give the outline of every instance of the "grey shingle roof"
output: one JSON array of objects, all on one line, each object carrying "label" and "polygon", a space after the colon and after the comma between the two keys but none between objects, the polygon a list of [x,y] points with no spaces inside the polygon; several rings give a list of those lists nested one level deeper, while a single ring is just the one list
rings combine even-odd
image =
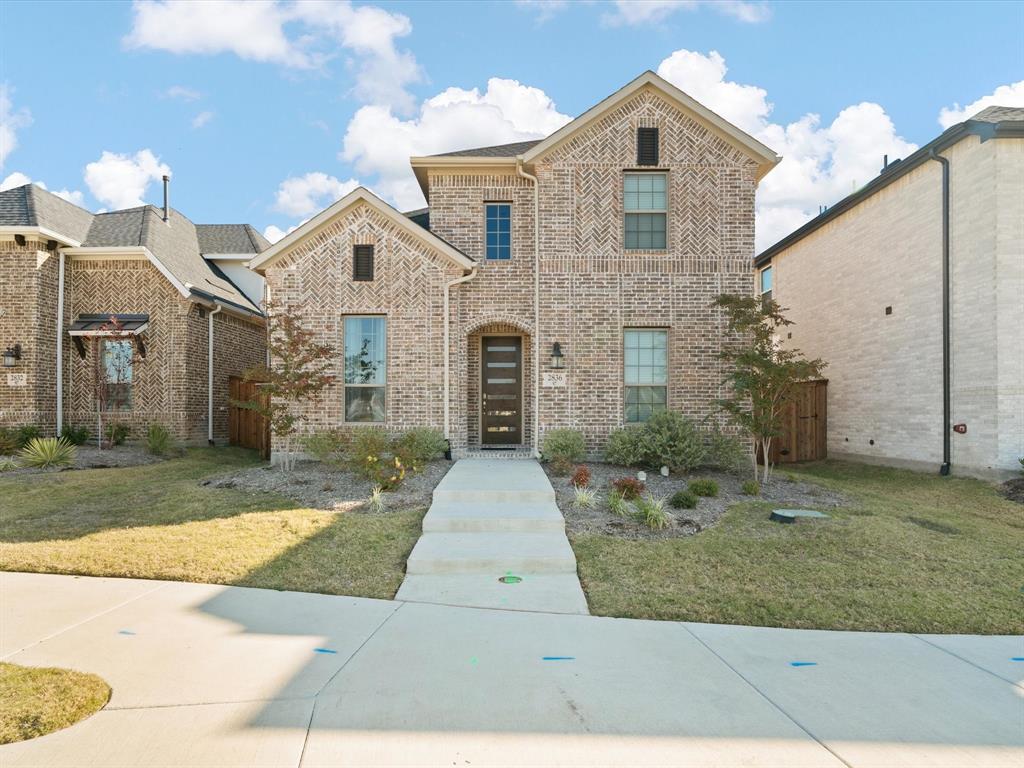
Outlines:
[{"label": "grey shingle roof", "polygon": [[467,149],[441,153],[431,156],[438,157],[456,156],[461,157],[514,157],[532,148],[543,140],[538,139],[484,147]]},{"label": "grey shingle roof", "polygon": [[261,234],[248,224],[219,224],[215,225],[199,224],[196,228],[200,251],[205,254],[237,254],[250,253],[257,254],[271,245]]},{"label": "grey shingle roof", "polygon": [[75,205],[33,184],[27,184],[0,192],[0,226],[24,226],[45,228],[78,242],[82,242],[86,236],[93,216],[90,212]]},{"label": "grey shingle roof", "polygon": [[985,122],[997,123],[1007,121],[1024,121],[1024,108],[1020,108],[1000,106],[990,106],[970,117],[970,120]]}]

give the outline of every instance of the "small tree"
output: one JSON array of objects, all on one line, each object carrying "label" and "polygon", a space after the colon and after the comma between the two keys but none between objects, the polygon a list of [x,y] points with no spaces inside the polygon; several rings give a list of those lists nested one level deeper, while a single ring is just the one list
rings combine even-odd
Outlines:
[{"label": "small tree", "polygon": [[720,355],[731,366],[726,380],[732,387],[732,396],[718,401],[718,405],[752,438],[751,457],[755,480],[759,478],[757,456],[759,448],[764,461],[761,483],[767,483],[771,471],[770,452],[773,439],[781,433],[784,403],[798,382],[819,378],[826,363],[819,359],[807,360],[798,349],[785,348],[779,342],[779,329],[794,324],[783,315],[784,310],[773,300],[750,296],[724,294],[717,297],[714,303],[726,313],[729,331],[736,336],[736,343],[728,345]]},{"label": "small tree", "polygon": [[269,323],[268,345],[271,367],[246,371],[245,380],[262,382],[263,397],[253,401],[234,403],[239,406],[257,411],[268,421],[272,434],[282,445],[281,468],[288,472],[294,465],[293,440],[300,419],[295,407],[318,394],[335,379],[327,373],[332,363],[333,347],[315,342],[315,333],[303,327],[300,306],[287,311],[279,305],[271,304],[267,308]]},{"label": "small tree", "polygon": [[[110,319],[99,327],[100,335],[89,337],[93,360],[93,387],[97,409],[97,426],[96,433],[97,447],[103,449],[104,414],[115,407],[120,408],[126,405],[131,393],[126,394],[127,386],[132,383],[134,365],[142,359],[136,353],[136,349],[133,339],[123,331],[123,324],[113,314]],[[107,349],[107,344],[112,341],[124,343]]]}]

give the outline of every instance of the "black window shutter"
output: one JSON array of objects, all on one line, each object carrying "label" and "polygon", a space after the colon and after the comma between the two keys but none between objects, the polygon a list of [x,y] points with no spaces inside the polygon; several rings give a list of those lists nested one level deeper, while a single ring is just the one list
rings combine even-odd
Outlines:
[{"label": "black window shutter", "polygon": [[659,161],[659,143],[658,128],[646,127],[641,127],[637,129],[637,164],[643,166],[657,165]]},{"label": "black window shutter", "polygon": [[374,278],[374,245],[355,245],[353,251],[353,281],[372,281]]}]

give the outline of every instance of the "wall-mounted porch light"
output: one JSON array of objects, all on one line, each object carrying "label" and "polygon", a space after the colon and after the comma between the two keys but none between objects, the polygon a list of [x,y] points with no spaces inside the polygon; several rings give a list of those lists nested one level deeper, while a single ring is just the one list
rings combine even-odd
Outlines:
[{"label": "wall-mounted porch light", "polygon": [[564,368],[565,362],[561,347],[559,342],[554,342],[552,349],[550,367],[553,369],[560,369]]},{"label": "wall-mounted porch light", "polygon": [[12,369],[21,358],[22,349],[20,344],[15,344],[14,346],[5,350],[3,354],[3,367]]}]

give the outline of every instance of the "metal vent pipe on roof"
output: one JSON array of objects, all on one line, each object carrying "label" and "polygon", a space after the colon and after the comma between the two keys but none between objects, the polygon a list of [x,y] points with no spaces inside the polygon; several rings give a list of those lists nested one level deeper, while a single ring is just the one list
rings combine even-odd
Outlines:
[{"label": "metal vent pipe on roof", "polygon": [[170,180],[168,175],[163,175],[162,179],[163,183],[163,222],[169,222],[169,182]]}]

